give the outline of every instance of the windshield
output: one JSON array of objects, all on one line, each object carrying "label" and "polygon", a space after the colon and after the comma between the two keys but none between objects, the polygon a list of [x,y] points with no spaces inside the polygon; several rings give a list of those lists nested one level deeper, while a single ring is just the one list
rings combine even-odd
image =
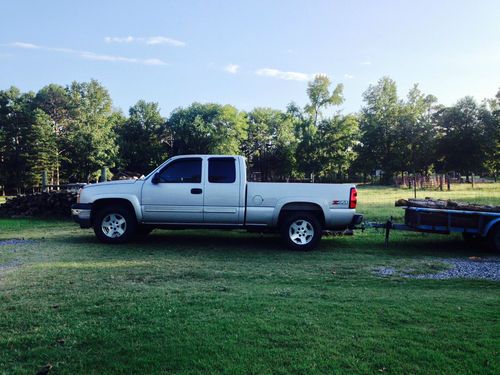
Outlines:
[{"label": "windshield", "polygon": [[171,158],[169,158],[163,163],[159,166],[155,168],[155,169],[145,176],[143,174],[139,179],[139,180],[143,180],[147,179],[151,176],[157,171],[163,167],[164,165],[168,163]]}]

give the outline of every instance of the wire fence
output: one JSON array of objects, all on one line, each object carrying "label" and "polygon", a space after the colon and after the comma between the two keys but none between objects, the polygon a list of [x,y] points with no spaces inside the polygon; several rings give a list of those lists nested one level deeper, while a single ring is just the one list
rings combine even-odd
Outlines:
[{"label": "wire fence", "polygon": [[358,205],[357,210],[365,215],[366,220],[385,220],[391,217],[400,218],[404,215],[404,211],[399,207],[395,207],[395,202],[400,199],[416,198],[420,199],[431,198],[436,199],[451,200],[485,205],[500,206],[500,183],[488,182],[475,183],[474,186],[470,183],[459,182],[455,183],[451,182],[449,186],[442,189],[438,186],[434,187],[422,187],[414,185],[410,187],[398,186],[364,185],[358,184]]}]

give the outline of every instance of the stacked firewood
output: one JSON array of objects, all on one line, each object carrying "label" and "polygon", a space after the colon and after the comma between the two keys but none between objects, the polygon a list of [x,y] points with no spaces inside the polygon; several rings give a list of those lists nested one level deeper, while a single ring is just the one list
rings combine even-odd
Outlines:
[{"label": "stacked firewood", "polygon": [[474,203],[456,202],[458,201],[434,199],[427,197],[424,199],[400,199],[395,202],[395,206],[417,207],[426,208],[439,209],[456,210],[471,211],[494,212],[500,212],[500,206],[482,205]]},{"label": "stacked firewood", "polygon": [[57,218],[61,218],[70,217],[71,213],[70,214],[71,205],[76,203],[77,193],[73,191],[54,191],[52,192],[48,192],[23,195],[19,195],[8,199],[4,204],[0,205],[0,216],[9,217],[34,217]]}]

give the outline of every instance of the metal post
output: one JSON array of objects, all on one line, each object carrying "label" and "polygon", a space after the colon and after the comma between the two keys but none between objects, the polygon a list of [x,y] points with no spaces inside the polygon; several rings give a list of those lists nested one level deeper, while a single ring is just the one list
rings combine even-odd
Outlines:
[{"label": "metal post", "polygon": [[414,185],[413,183],[414,187],[414,197],[416,200],[417,196],[417,183],[416,174],[414,170]]},{"label": "metal post", "polygon": [[472,189],[474,189],[474,175],[473,171],[471,175]]},{"label": "metal post", "polygon": [[106,174],[106,167],[103,167],[101,170],[101,174],[99,182],[106,182],[107,179]]},{"label": "metal post", "polygon": [[387,249],[389,245],[389,241],[390,231],[392,229],[393,223],[392,219],[393,221],[392,215],[390,219],[390,220],[387,221],[385,225],[385,246]]},{"label": "metal post", "polygon": [[47,172],[45,169],[42,173],[42,192],[47,192],[48,188],[47,187]]}]

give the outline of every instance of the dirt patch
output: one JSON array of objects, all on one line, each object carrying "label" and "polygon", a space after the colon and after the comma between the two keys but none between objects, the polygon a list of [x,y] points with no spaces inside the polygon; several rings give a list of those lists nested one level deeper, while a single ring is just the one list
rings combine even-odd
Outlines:
[{"label": "dirt patch", "polygon": [[406,269],[400,270],[394,267],[380,267],[374,271],[380,276],[387,277],[395,276],[400,277],[420,279],[448,279],[457,278],[480,279],[500,281],[500,256],[482,258],[478,257],[462,258],[452,258],[432,259],[438,261],[449,267],[446,269],[431,273],[419,273],[409,272]]},{"label": "dirt patch", "polygon": [[0,246],[4,246],[13,245],[24,244],[33,243],[36,241],[21,239],[7,239],[9,240],[4,240],[0,241]]},{"label": "dirt patch", "polygon": [[6,263],[0,264],[0,272],[3,271],[18,267],[22,264],[19,260],[13,260],[11,261]]}]

